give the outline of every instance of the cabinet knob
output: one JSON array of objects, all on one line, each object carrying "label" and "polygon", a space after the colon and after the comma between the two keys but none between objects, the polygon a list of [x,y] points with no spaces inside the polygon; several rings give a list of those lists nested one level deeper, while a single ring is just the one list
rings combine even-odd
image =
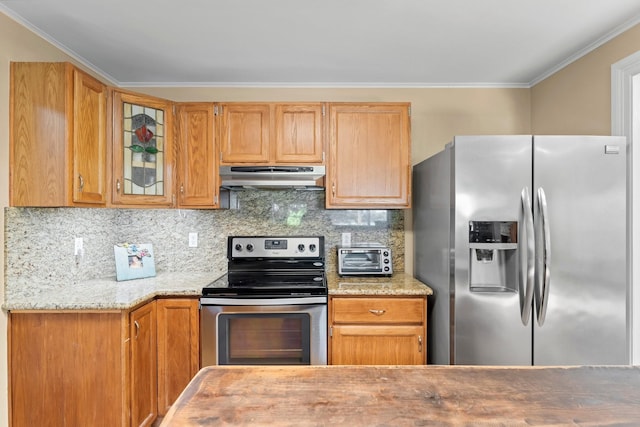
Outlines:
[{"label": "cabinet knob", "polygon": [[370,309],[369,312],[373,314],[378,316],[383,315],[386,311],[387,310],[374,309]]}]

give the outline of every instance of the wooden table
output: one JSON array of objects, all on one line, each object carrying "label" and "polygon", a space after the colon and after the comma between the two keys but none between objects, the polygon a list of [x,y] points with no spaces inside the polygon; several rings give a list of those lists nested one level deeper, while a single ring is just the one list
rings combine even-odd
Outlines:
[{"label": "wooden table", "polygon": [[501,425],[505,426],[536,425],[640,425],[640,367],[564,367],[550,368],[528,367],[403,366],[361,366],[247,367],[220,366],[203,368],[183,392],[163,421],[162,426],[242,425],[259,426],[348,426]]}]

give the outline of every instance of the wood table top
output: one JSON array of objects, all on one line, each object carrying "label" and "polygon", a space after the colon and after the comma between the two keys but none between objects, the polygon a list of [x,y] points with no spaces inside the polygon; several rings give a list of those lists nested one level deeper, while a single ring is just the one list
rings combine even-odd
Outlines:
[{"label": "wood table top", "polygon": [[249,426],[397,426],[411,425],[478,426],[582,425],[587,426],[616,425],[640,426],[640,367],[607,367],[599,366],[577,367],[486,367],[452,366],[216,366],[203,368],[193,379],[164,418],[162,426],[244,425]]}]

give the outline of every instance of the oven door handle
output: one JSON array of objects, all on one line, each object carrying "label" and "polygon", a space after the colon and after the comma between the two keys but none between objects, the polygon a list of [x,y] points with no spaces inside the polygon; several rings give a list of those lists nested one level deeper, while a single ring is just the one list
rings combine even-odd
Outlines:
[{"label": "oven door handle", "polygon": [[285,305],[298,305],[321,304],[327,304],[327,297],[323,296],[318,296],[316,297],[303,297],[281,298],[240,298],[226,297],[222,298],[216,297],[202,297],[200,300],[201,305],[234,306],[245,306],[252,305],[256,306]]}]

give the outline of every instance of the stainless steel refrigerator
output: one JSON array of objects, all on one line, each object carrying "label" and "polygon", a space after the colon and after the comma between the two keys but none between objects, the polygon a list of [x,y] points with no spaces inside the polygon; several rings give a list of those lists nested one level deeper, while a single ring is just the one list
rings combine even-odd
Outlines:
[{"label": "stainless steel refrigerator", "polygon": [[542,365],[631,364],[631,306],[628,274],[627,147],[624,137],[515,135],[511,136],[457,136],[444,150],[413,167],[413,215],[415,267],[415,276],[435,289],[429,305],[428,361],[435,364]]}]

